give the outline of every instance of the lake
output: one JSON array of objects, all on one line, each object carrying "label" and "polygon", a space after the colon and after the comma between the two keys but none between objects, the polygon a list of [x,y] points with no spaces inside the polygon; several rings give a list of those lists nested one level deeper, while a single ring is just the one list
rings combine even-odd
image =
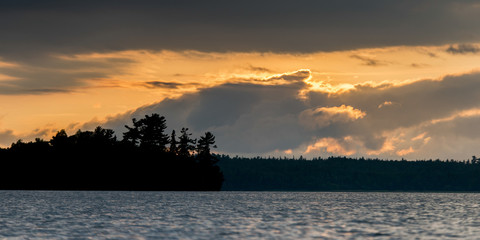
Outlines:
[{"label": "lake", "polygon": [[478,238],[480,234],[480,193],[413,193],[369,192],[115,192],[101,191],[97,192],[79,191],[0,191],[0,238],[13,239],[64,239],[69,238],[82,239],[86,238],[105,239],[299,239],[341,239],[370,238],[383,239],[400,238],[404,239],[419,238],[443,239],[448,238]]}]

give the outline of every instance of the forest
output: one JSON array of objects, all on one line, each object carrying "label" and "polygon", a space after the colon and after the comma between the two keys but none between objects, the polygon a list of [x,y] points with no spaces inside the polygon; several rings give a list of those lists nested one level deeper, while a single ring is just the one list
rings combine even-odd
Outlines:
[{"label": "forest", "polygon": [[8,148],[0,148],[0,189],[35,190],[176,190],[215,191],[220,190],[223,180],[223,175],[216,163],[217,159],[211,154],[211,148],[215,147],[215,138],[212,133],[207,132],[197,140],[192,137],[187,128],[182,128],[178,139],[174,130],[170,135],[165,133],[166,127],[166,118],[157,114],[151,114],[139,120],[133,118],[131,126],[125,126],[127,130],[123,135],[123,139],[119,142],[113,130],[98,127],[93,131],[84,131],[78,130],[74,135],[68,136],[65,130],[60,131],[48,141],[40,139],[30,142],[17,141]]},{"label": "forest", "polygon": [[127,125],[122,140],[118,140],[113,130],[98,127],[93,131],[78,131],[69,137],[65,130],[58,131],[49,141],[39,139],[29,142],[17,141],[7,148],[0,148],[0,189],[37,190],[128,190],[157,191],[216,191],[220,190],[233,191],[480,191],[480,160],[474,156],[469,161],[439,160],[421,160],[411,161],[337,157],[307,159],[267,158],[257,157],[253,158],[233,157],[213,153],[211,148],[216,148],[215,137],[210,131],[197,139],[193,138],[188,128],[182,128],[178,137],[174,129],[170,134],[166,133],[166,118],[157,114],[150,114],[141,119],[132,119],[132,125]]},{"label": "forest", "polygon": [[357,159],[342,157],[316,158],[309,160],[304,159],[268,158],[254,157],[256,158],[232,157],[225,155],[218,156],[219,164],[225,176],[225,181],[222,190],[263,191],[448,191],[480,191],[480,161],[474,156],[469,161],[439,160],[418,160],[414,161],[370,159],[361,158]]}]

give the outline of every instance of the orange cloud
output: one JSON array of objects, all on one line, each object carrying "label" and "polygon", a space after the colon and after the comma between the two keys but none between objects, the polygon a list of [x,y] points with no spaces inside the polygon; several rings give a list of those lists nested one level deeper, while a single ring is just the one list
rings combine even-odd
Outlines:
[{"label": "orange cloud", "polygon": [[338,107],[322,107],[314,109],[307,109],[300,113],[299,118],[302,125],[310,129],[322,128],[336,122],[347,122],[356,120],[365,117],[366,113],[358,109],[356,109],[351,106],[342,105]]},{"label": "orange cloud", "polygon": [[[167,98],[179,98],[187,94],[229,83],[275,86],[281,84],[299,83],[295,91],[297,99],[302,100],[315,94],[325,96],[327,102],[314,102],[302,101],[307,106],[285,117],[291,117],[293,122],[302,124],[299,131],[323,128],[334,123],[344,124],[364,119],[368,112],[370,119],[378,119],[375,107],[384,108],[397,104],[397,99],[380,97],[365,105],[360,106],[347,99],[340,99],[350,94],[367,98],[369,93],[377,93],[401,86],[406,86],[421,79],[430,79],[441,81],[445,75],[453,76],[479,68],[480,54],[450,54],[444,51],[449,45],[436,46],[388,47],[345,51],[304,53],[244,52],[155,51],[136,50],[68,55],[56,55],[54,63],[69,64],[68,70],[57,66],[50,69],[48,64],[42,68],[0,61],[0,81],[0,88],[25,81],[8,81],[21,78],[16,72],[24,69],[32,76],[36,76],[35,71],[44,70],[45,78],[56,77],[57,81],[51,80],[52,89],[72,90],[68,93],[58,92],[48,92],[40,96],[26,95],[15,95],[11,93],[0,95],[0,109],[5,116],[2,120],[2,127],[24,133],[41,126],[52,124],[59,128],[63,128],[73,122],[86,122],[96,119],[100,122],[110,116],[126,112],[161,101]],[[421,120],[433,124],[458,118],[480,115],[480,110],[472,109],[459,112],[449,116],[436,119],[425,118]],[[395,141],[387,137],[381,151],[394,154],[397,149],[407,149],[406,145]],[[389,64],[364,65],[369,60],[380,60]],[[55,73],[72,74],[71,83]],[[398,103],[407,110],[414,110],[413,106],[407,106],[401,98]],[[423,67],[412,67],[412,59]],[[353,55],[368,57],[368,59],[351,58]],[[423,141],[428,142],[431,138],[424,136]],[[6,71],[14,66],[16,71]],[[417,135],[413,135],[404,139],[411,139]],[[92,72],[99,74],[91,77]]]},{"label": "orange cloud", "polygon": [[[339,141],[333,138],[322,138],[317,140],[314,144],[309,145],[304,153],[306,154],[314,152],[328,152],[329,154],[346,155],[346,156],[355,154],[357,152],[354,150],[349,150],[347,149],[339,143]],[[347,138],[343,140],[352,140],[348,138]]]},{"label": "orange cloud", "polygon": [[0,60],[0,68],[7,68],[18,67],[19,65],[15,63],[7,62],[1,60],[1,57]]},{"label": "orange cloud", "polygon": [[379,109],[385,107],[386,106],[390,106],[394,104],[393,102],[389,101],[385,101],[385,102],[379,105],[378,107]]},{"label": "orange cloud", "polygon": [[409,149],[403,149],[396,152],[397,155],[400,156],[404,156],[411,153],[415,152],[415,150],[411,147],[407,148]]},{"label": "orange cloud", "polygon": [[291,154],[294,152],[290,149],[286,150],[283,152],[286,154]]},{"label": "orange cloud", "polygon": [[474,108],[472,109],[464,110],[453,114],[450,116],[444,118],[434,119],[430,121],[431,124],[435,124],[443,122],[446,122],[454,120],[458,118],[466,118],[480,115],[480,108]]}]

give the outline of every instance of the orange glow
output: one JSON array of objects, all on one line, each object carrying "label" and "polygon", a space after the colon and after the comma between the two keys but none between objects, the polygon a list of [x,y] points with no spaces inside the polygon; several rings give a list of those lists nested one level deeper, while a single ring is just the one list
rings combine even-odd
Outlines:
[{"label": "orange glow", "polygon": [[439,119],[435,119],[430,121],[431,124],[436,124],[442,122],[446,122],[451,121],[458,118],[464,118],[476,116],[480,116],[480,109],[476,108],[472,109],[471,109],[458,112],[448,117]]},{"label": "orange glow", "polygon": [[340,107],[322,107],[314,109],[309,109],[304,111],[299,115],[299,119],[303,126],[307,127],[309,129],[313,129],[325,127],[335,122],[347,122],[356,120],[364,117],[367,114],[359,110],[354,108],[350,106],[341,105]]},{"label": "orange glow", "polygon": [[415,152],[415,150],[411,147],[407,148],[409,149],[403,149],[396,152],[398,154],[396,155],[403,156],[404,156],[411,153]]},{"label": "orange glow", "polygon": [[[314,144],[307,146],[307,150],[303,153],[307,154],[313,152],[325,151],[332,154],[346,155],[347,156],[355,154],[357,152],[354,150],[348,150],[334,138],[322,138],[317,140]],[[343,139],[347,141],[352,140],[347,137],[347,138]]]},{"label": "orange glow", "polygon": [[[38,128],[64,128],[73,123],[87,122],[93,119],[101,120],[114,115],[135,109],[141,106],[161,101],[166,98],[175,98],[201,89],[228,83],[250,83],[270,85],[285,84],[290,80],[282,79],[282,75],[303,72],[309,73],[302,81],[306,82],[308,87],[299,93],[299,97],[305,96],[308,91],[320,91],[335,94],[340,94],[362,84],[380,85],[385,83],[397,85],[405,84],[422,79],[439,79],[444,76],[480,70],[480,54],[450,54],[445,51],[449,45],[406,47],[405,46],[297,54],[265,52],[223,52],[175,51],[155,51],[137,50],[71,55],[55,55],[58,60],[73,63],[77,62],[100,63],[94,67],[65,70],[56,70],[69,73],[82,72],[100,72],[104,76],[100,78],[80,78],[81,85],[68,87],[68,93],[49,93],[42,95],[0,95],[0,130],[11,129],[17,134],[27,134]],[[314,109],[312,113],[321,113],[343,115],[354,120],[364,117],[366,113],[348,106]],[[8,68],[24,68],[21,64],[0,61],[0,81],[22,80],[1,71]],[[433,120],[432,123],[473,114],[479,114],[477,109],[471,112],[458,114],[449,118]],[[395,103],[385,101],[379,108],[386,107]],[[335,152],[342,152],[339,147]]]}]

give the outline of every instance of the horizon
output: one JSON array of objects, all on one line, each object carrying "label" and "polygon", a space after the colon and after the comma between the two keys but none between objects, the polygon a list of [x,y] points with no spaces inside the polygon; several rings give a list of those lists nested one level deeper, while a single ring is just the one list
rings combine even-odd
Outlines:
[{"label": "horizon", "polygon": [[219,1],[204,3],[193,1],[86,1],[78,2],[21,0],[0,2],[0,139],[0,146],[5,147],[18,140],[30,141],[36,138],[50,139],[58,130],[65,129],[69,135],[79,130],[92,130],[97,126],[113,129],[120,139],[131,119],[154,113],[167,117],[168,132],[188,127],[196,137],[208,131],[216,135],[219,154],[246,156],[299,157],[307,158],[337,156],[389,159],[447,159],[464,160],[480,154],[480,28],[480,4],[474,1],[415,1],[387,2],[376,0],[362,1],[346,0],[335,2],[302,1],[297,3],[274,1],[230,3]]}]

